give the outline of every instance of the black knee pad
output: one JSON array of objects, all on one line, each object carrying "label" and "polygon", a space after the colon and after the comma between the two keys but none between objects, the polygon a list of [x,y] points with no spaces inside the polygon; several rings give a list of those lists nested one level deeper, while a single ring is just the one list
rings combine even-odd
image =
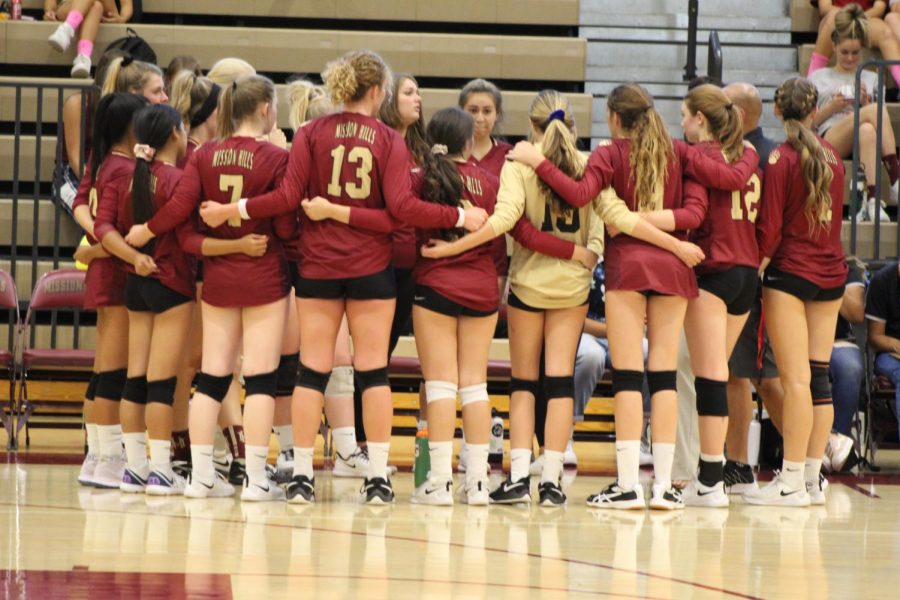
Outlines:
[{"label": "black knee pad", "polygon": [[122,393],[122,399],[137,404],[146,405],[148,396],[148,383],[146,376],[127,377]]},{"label": "black knee pad", "polygon": [[564,398],[574,398],[574,375],[566,376],[546,376],[544,380],[544,385],[545,397],[549,400]]},{"label": "black knee pad", "polygon": [[660,391],[677,391],[676,380],[676,371],[651,371],[647,370],[647,377],[649,392],[651,396]]},{"label": "black knee pad", "polygon": [[813,404],[817,406],[832,404],[831,376],[828,362],[810,361],[811,378],[810,387]]},{"label": "black knee pad", "polygon": [[365,371],[355,370],[355,375],[356,379],[359,383],[361,392],[371,388],[383,386],[390,386],[389,382],[388,367],[383,367]]},{"label": "black knee pad", "polygon": [[127,369],[118,369],[120,370],[108,371],[98,373],[98,379],[95,393],[95,397],[110,400],[117,401],[121,400],[127,377]]},{"label": "black knee pad", "polygon": [[285,355],[281,355],[277,371],[277,376],[275,396],[278,397],[291,396],[296,382],[299,365],[299,353]]},{"label": "black knee pad", "polygon": [[163,380],[147,381],[147,393],[146,395],[147,403],[158,403],[170,406],[174,405],[174,397],[177,381],[177,377],[173,377]]},{"label": "black knee pad", "polygon": [[514,392],[529,392],[536,398],[538,397],[540,390],[538,381],[532,380],[527,380],[514,377],[511,377],[509,387],[510,396]]},{"label": "black knee pad", "polygon": [[99,373],[92,373],[85,393],[85,399],[91,401],[95,399],[96,395],[96,391],[99,379]]},{"label": "black knee pad", "polygon": [[196,377],[196,392],[208,396],[217,402],[221,403],[227,394],[229,388],[233,378],[233,374],[229,374],[222,376],[211,375],[203,372],[199,372]]},{"label": "black knee pad", "polygon": [[644,371],[614,369],[612,376],[612,391],[614,395],[620,392],[642,392],[644,379]]},{"label": "black knee pad", "polygon": [[709,416],[728,417],[727,381],[718,381],[700,377],[695,377],[695,383],[697,411],[699,416]]},{"label": "black knee pad", "polygon": [[324,395],[331,372],[320,372],[312,369],[300,362],[298,373],[296,377],[295,387],[301,387],[314,390]]},{"label": "black knee pad", "polygon": [[277,387],[278,371],[274,369],[272,372],[244,376],[244,384],[246,396],[256,395],[275,396]]}]

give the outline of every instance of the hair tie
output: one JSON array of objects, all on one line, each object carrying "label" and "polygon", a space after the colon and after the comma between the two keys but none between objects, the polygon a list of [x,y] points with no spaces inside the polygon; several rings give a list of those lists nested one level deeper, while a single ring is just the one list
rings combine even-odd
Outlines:
[{"label": "hair tie", "polygon": [[219,96],[222,88],[217,84],[213,83],[209,94],[196,114],[191,119],[189,125],[190,128],[194,128],[205,123],[216,109]]},{"label": "hair tie", "polygon": [[136,158],[144,160],[148,162],[152,161],[155,155],[155,149],[150,146],[146,144],[136,144],[133,149],[133,152]]},{"label": "hair tie", "polygon": [[726,109],[728,110],[732,110],[734,108],[734,104],[733,103],[729,103],[726,105]]},{"label": "hair tie", "polygon": [[125,67],[129,66],[133,61],[134,63],[134,58],[131,54],[126,54],[123,58],[121,62],[121,67]]},{"label": "hair tie", "polygon": [[552,111],[548,117],[546,121],[546,125],[548,125],[555,120],[564,121],[566,115],[565,110],[561,109],[557,109]]},{"label": "hair tie", "polygon": [[232,82],[232,91],[236,91],[237,87],[237,80],[236,80]]},{"label": "hair tie", "polygon": [[431,148],[431,153],[436,156],[443,155],[448,155],[448,146],[441,144],[434,144]]}]

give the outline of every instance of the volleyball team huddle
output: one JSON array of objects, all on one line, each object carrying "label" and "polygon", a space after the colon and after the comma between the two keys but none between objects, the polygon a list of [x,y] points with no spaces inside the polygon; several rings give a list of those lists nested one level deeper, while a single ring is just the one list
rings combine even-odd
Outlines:
[{"label": "volleyball team huddle", "polygon": [[[775,111],[784,121],[787,140],[771,154],[763,173],[755,149],[742,141],[741,114],[720,88],[706,84],[690,90],[681,109],[687,143],[671,138],[647,91],[636,84],[619,85],[607,98],[611,139],[586,157],[577,150],[573,110],[564,95],[551,89],[538,92],[530,106],[531,137],[513,148],[498,141],[480,161],[472,157],[474,119],[457,106],[436,111],[424,131],[399,133],[376,117],[392,87],[392,74],[378,54],[355,50],[328,64],[322,75],[328,98],[308,85],[290,151],[269,141],[278,113],[275,84],[260,75],[245,75],[222,87],[195,75],[183,75],[191,99],[182,110],[149,101],[126,86],[101,98],[94,118],[91,161],[76,199],[76,216],[97,246],[87,272],[87,308],[98,308],[98,360],[86,398],[95,406],[120,401],[121,433],[104,416],[79,480],[132,492],[204,498],[233,496],[235,488],[213,463],[213,441],[220,409],[239,363],[246,395],[243,419],[246,453],[242,501],[316,502],[313,450],[327,398],[361,395],[366,444],[363,457],[351,425],[332,423],[338,459],[365,467],[362,500],[373,504],[394,502],[388,455],[393,417],[387,358],[396,343],[395,306],[411,302],[415,339],[424,382],[431,468],[429,479],[412,493],[413,503],[453,505],[452,456],[458,396],[462,407],[466,469],[456,496],[468,504],[531,502],[530,476],[535,396],[548,401],[539,502],[548,507],[567,503],[560,479],[572,422],[575,356],[587,311],[593,269],[602,255],[606,276],[606,320],[614,376],[617,480],[586,500],[591,508],[634,509],[647,506],[638,478],[644,379],[651,394],[654,474],[649,507],[728,506],[722,475],[727,418],[728,360],[761,284],[766,321],[785,391],[785,466],[772,482],[744,496],[751,503],[802,506],[825,501],[818,473],[833,415],[827,363],[847,270],[840,242],[844,171],[833,149],[809,129],[816,106],[816,88],[803,78],[789,79],[776,90]],[[487,367],[506,267],[505,232],[515,240],[508,266],[508,320],[510,351],[510,475],[497,489],[488,490],[490,419]],[[671,481],[677,418],[676,361],[683,329],[690,349],[700,422],[701,458],[697,477],[681,491]],[[191,326],[201,267],[202,354],[189,411],[190,459],[172,463],[173,414],[182,358],[201,333]],[[128,368],[108,369],[110,319],[104,308],[126,307]],[[274,418],[276,428],[288,425],[294,462],[280,485],[266,463]],[[109,76],[119,77],[137,62],[119,59]],[[200,144],[192,133],[205,127],[210,135]],[[314,114],[312,102],[335,106]],[[646,368],[641,344],[650,340]]]}]

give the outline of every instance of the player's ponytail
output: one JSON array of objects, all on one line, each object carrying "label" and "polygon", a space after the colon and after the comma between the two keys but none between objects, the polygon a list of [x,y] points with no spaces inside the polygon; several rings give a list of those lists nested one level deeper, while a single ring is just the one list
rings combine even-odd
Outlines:
[{"label": "player's ponytail", "polygon": [[335,106],[360,101],[373,86],[380,86],[387,90],[391,87],[391,72],[381,57],[377,54],[369,50],[359,50],[350,52],[335,60],[328,63],[322,75],[325,86]]},{"label": "player's ponytail", "polygon": [[154,75],[163,76],[162,72],[156,65],[133,59],[129,54],[125,56],[114,58],[109,64],[101,92],[103,96],[117,92],[140,93],[148,79]]},{"label": "player's ponytail", "polygon": [[[571,178],[580,178],[583,172],[586,160],[577,148],[574,132],[575,126],[574,116],[569,100],[560,92],[550,89],[545,89],[538,93],[532,102],[529,111],[529,118],[534,128],[542,132],[541,151],[546,158]],[[573,211],[572,207],[561,198],[544,181],[538,180],[541,189],[546,197],[550,199],[554,213],[568,218]]]},{"label": "player's ponytail", "polygon": [[424,158],[423,186],[422,191],[423,198],[432,202],[459,208],[464,190],[463,180],[457,169],[454,158],[460,158],[473,135],[474,123],[471,115],[454,106],[440,110],[434,114],[428,125],[426,134],[431,148]]},{"label": "player's ponytail", "polygon": [[629,161],[630,175],[640,210],[655,210],[655,197],[662,192],[667,179],[669,162],[674,156],[674,147],[664,122],[654,107],[652,96],[642,87],[636,84],[627,84],[616,87],[608,97],[608,109],[620,118],[622,127],[628,135],[631,141]]},{"label": "player's ponytail", "polygon": [[153,198],[154,192],[151,182],[151,164],[156,153],[168,144],[173,133],[183,127],[180,112],[167,105],[154,105],[142,109],[136,113],[133,120],[134,134],[137,145],[135,149],[135,167],[132,183],[132,209],[133,221],[138,224],[147,222],[154,214]]},{"label": "player's ponytail", "polygon": [[219,97],[218,108],[217,131],[218,139],[223,140],[232,136],[242,121],[254,116],[260,103],[275,103],[275,87],[273,81],[257,74],[240,78],[230,85],[224,87]]},{"label": "player's ponytail", "polygon": [[172,83],[170,98],[170,105],[178,111],[187,130],[192,129],[205,123],[216,109],[221,87],[205,77],[196,75],[193,71],[185,71],[178,73]]},{"label": "player's ponytail", "polygon": [[288,94],[290,102],[289,123],[291,127],[295,131],[303,126],[306,122],[332,112],[332,106],[323,87],[315,85],[306,79],[299,79],[290,83],[288,87]]},{"label": "player's ponytail", "polygon": [[709,126],[709,132],[722,145],[722,151],[729,162],[733,163],[741,157],[743,150],[742,118],[737,108],[719,87],[709,84],[705,84],[692,89],[685,98],[685,105],[691,114],[702,113]]},{"label": "player's ponytail", "polygon": [[92,145],[90,181],[93,186],[96,182],[97,172],[114,145],[121,141],[126,135],[130,129],[135,112],[147,105],[148,101],[142,96],[124,92],[117,92],[103,97],[100,101],[95,115],[92,136]]}]

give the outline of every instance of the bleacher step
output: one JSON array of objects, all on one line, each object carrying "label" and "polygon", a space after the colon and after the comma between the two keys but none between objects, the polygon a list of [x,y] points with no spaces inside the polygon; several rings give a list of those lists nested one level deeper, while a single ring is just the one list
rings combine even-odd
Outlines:
[{"label": "bleacher step", "polygon": [[[602,26],[581,26],[580,36],[592,42],[599,41],[664,43],[675,44],[686,44],[688,40],[687,24],[681,27],[675,25],[664,28],[630,27],[616,27],[606,24]],[[697,32],[698,52],[706,53],[707,44],[711,29],[717,29],[720,42],[724,46],[739,44],[759,46],[788,46],[792,43],[790,31],[778,32],[759,30],[719,30],[714,27],[699,27]]]},{"label": "bleacher step", "polygon": [[[619,0],[581,0],[581,10],[600,14],[604,13],[612,15],[620,14],[625,15],[669,14],[686,12],[687,4],[686,0],[630,0],[626,3]],[[751,3],[744,0],[717,0],[713,2],[700,2],[700,12],[705,15],[712,16],[732,17],[744,15],[761,18],[766,17],[770,18],[787,17],[788,13],[785,0],[755,0]]]}]

